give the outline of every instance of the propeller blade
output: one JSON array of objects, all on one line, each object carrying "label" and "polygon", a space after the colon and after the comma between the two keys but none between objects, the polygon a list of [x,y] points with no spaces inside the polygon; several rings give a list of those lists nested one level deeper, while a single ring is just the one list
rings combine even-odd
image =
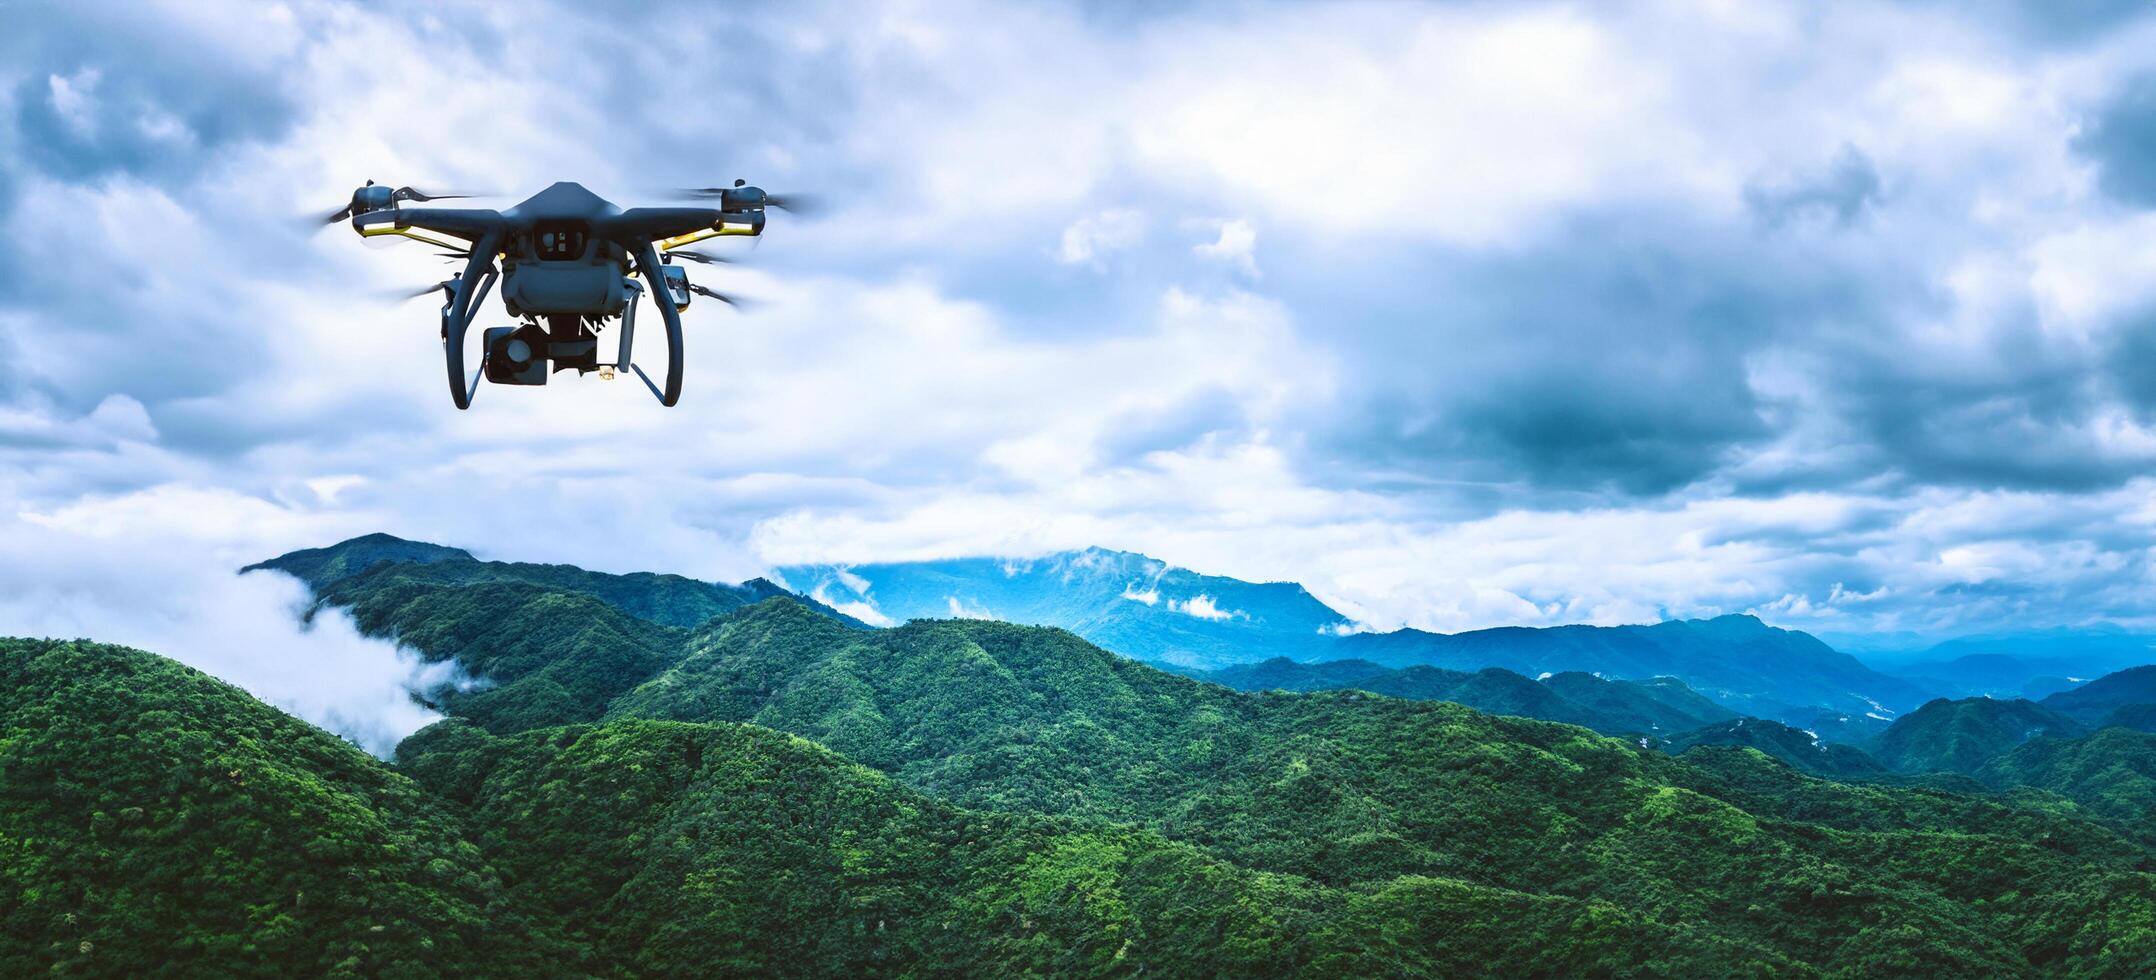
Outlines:
[{"label": "propeller blade", "polygon": [[688,283],[688,289],[692,292],[727,304],[738,310],[744,310],[755,304],[751,301],[712,290],[698,284]]},{"label": "propeller blade", "polygon": [[482,195],[475,193],[427,193],[409,186],[399,188],[393,192],[393,200],[401,202],[405,201],[428,202],[436,200],[463,199]]},{"label": "propeller blade", "polygon": [[[803,216],[810,216],[821,211],[823,207],[823,200],[820,195],[795,193],[775,193],[765,192],[763,205]],[[733,187],[680,188],[675,192],[677,196],[692,199],[721,199],[742,189],[743,185],[738,184]]]},{"label": "propeller blade", "polygon": [[348,204],[338,210],[318,220],[319,225],[325,226],[348,220],[352,217],[352,206]]},{"label": "propeller blade", "polygon": [[737,260],[690,250],[675,250],[665,254],[665,258],[670,261],[677,258],[687,259],[702,264],[732,264]]},{"label": "propeller blade", "polygon": [[799,216],[808,217],[823,212],[824,202],[822,196],[807,194],[766,194],[766,206],[780,209]]},{"label": "propeller blade", "polygon": [[401,290],[395,289],[381,292],[382,298],[398,302],[405,302],[438,292],[443,292],[453,287],[455,281],[445,280],[434,284],[416,289]]}]

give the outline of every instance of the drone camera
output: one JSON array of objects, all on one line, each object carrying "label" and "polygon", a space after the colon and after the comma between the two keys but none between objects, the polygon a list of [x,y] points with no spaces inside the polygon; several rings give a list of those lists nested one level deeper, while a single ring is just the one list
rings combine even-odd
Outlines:
[{"label": "drone camera", "polygon": [[534,324],[528,324],[521,327],[498,327],[486,329],[484,337],[486,379],[496,384],[519,385],[546,385],[549,372],[547,354],[549,338],[545,330]]},{"label": "drone camera", "polygon": [[540,222],[533,232],[533,241],[537,257],[543,261],[558,261],[578,259],[584,257],[589,229],[583,222],[573,221]]},{"label": "drone camera", "polygon": [[677,264],[665,264],[660,267],[666,291],[677,311],[686,311],[690,304],[692,296],[686,269]]}]

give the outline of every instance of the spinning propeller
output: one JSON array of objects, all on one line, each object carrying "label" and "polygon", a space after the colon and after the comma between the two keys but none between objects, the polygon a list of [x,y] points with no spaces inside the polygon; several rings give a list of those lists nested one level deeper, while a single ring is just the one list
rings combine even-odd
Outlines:
[{"label": "spinning propeller", "polygon": [[320,224],[325,226],[347,220],[362,214],[393,207],[399,203],[408,201],[419,202],[467,198],[479,195],[460,193],[428,193],[409,186],[392,189],[380,187],[370,180],[366,185],[355,191],[350,202],[320,220]]},{"label": "spinning propeller", "polygon": [[385,290],[381,294],[384,298],[398,302],[406,302],[433,293],[448,291],[455,286],[455,279],[438,282],[418,289],[394,290]]},{"label": "spinning propeller", "polygon": [[692,292],[727,304],[738,310],[745,310],[754,303],[743,298],[715,291],[696,283],[687,283],[687,288]]},{"label": "spinning propeller", "polygon": [[676,259],[686,259],[702,264],[734,264],[737,260],[686,249],[678,249],[665,253],[664,257],[669,261]]},{"label": "spinning propeller", "polygon": [[746,186],[746,180],[737,179],[732,187],[683,188],[677,191],[680,196],[691,199],[718,199],[722,208],[730,210],[750,210],[771,207],[807,217],[821,210],[822,199],[816,195],[770,193],[759,188]]}]

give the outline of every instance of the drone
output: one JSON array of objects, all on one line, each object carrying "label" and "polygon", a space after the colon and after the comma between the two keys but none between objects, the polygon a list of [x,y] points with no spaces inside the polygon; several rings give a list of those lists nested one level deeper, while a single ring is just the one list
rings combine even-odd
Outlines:
[{"label": "drone", "polygon": [[[355,190],[348,205],[326,217],[324,225],[345,221],[362,237],[400,236],[445,249],[444,257],[465,260],[461,273],[410,295],[442,292],[441,332],[451,397],[458,410],[469,409],[480,380],[507,385],[545,385],[552,373],[572,369],[610,379],[623,368],[634,372],[665,407],[678,403],[683,377],[682,314],[699,294],[738,307],[739,300],[691,282],[676,258],[709,264],[727,259],[685,249],[691,244],[723,236],[761,236],[769,207],[787,211],[804,199],[768,193],[737,179],[733,186],[687,189],[685,196],[713,201],[717,207],[617,207],[575,182],[559,182],[507,210],[403,206],[470,195],[426,192],[370,182]],[[647,292],[661,313],[669,346],[664,385],[657,384],[632,358],[637,305]],[[521,325],[486,328],[479,368],[467,381],[464,371],[467,333],[497,281],[504,307]],[[609,361],[599,336],[618,322],[617,341]]]}]

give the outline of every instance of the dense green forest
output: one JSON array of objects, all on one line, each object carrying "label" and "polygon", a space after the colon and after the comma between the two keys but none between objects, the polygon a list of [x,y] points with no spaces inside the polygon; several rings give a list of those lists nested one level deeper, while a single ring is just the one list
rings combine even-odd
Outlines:
[{"label": "dense green forest", "polygon": [[1410,699],[1454,701],[1488,712],[1576,724],[1610,735],[1660,735],[1687,731],[1738,716],[1675,679],[1611,680],[1576,671],[1554,673],[1536,680],[1499,667],[1460,672],[1422,665],[1395,669],[1360,660],[1299,663],[1283,658],[1210,671],[1185,671],[1191,676],[1244,691],[1281,691],[1362,690]]},{"label": "dense green forest", "polygon": [[[321,598],[429,657],[453,659],[480,684],[429,695],[451,718],[408,738],[388,765],[197,673],[147,654],[89,644],[17,641],[5,645],[3,879],[10,971],[142,972],[171,952],[256,973],[460,973],[589,975],[969,973],[1427,975],[2146,975],[2156,963],[2156,841],[2148,815],[2153,737],[2124,729],[2002,743],[1972,774],[1891,774],[1862,752],[1758,719],[1715,719],[1686,745],[1358,690],[1243,692],[1139,665],[1058,629],[948,620],[866,631],[785,595],[748,603],[686,628],[628,578],[440,556],[365,563],[332,555],[315,563]],[[1680,687],[1644,694],[1583,679],[1514,678],[1536,691],[1603,712],[1692,703]],[[1486,689],[1540,698],[1507,677]]]},{"label": "dense green forest", "polygon": [[0,844],[1,973],[95,975],[605,976],[1128,973],[1369,976],[1472,972],[1494,962],[1549,976],[1613,973],[1641,963],[1686,972],[1777,966],[1773,955],[1641,918],[1601,901],[1530,895],[1457,881],[1408,876],[1371,889],[1346,889],[1243,868],[1139,829],[1069,818],[973,813],[922,796],[806,740],[750,725],[641,722],[555,728],[498,739],[461,720],[434,726],[406,743],[404,774],[211,678],[148,653],[86,642],[0,640]]},{"label": "dense green forest", "polygon": [[0,918],[0,975],[118,975],[148,973],[166,961],[193,965],[181,973],[274,976],[349,974],[424,976],[536,970],[543,943],[464,832],[455,808],[346,743],[202,674],[150,654],[90,643],[0,640]]}]

